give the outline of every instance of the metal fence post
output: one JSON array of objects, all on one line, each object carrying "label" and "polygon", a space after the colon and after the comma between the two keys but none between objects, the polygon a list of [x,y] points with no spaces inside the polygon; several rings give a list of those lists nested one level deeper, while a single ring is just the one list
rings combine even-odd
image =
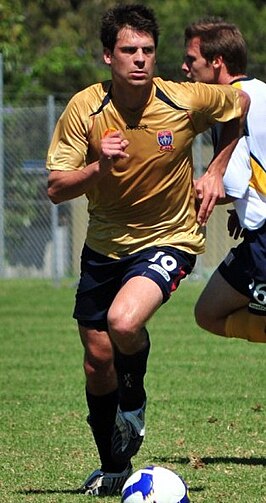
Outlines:
[{"label": "metal fence post", "polygon": [[[59,259],[60,259],[58,251],[59,250],[58,241],[58,229],[59,225],[58,210],[58,206],[51,203],[51,220],[52,230],[51,228],[52,234],[52,276],[55,284],[58,285],[60,280],[59,267]],[[55,117],[55,103],[54,96],[49,95],[47,104],[48,110],[48,138],[50,143],[54,129],[56,120]]]},{"label": "metal fence post", "polygon": [[[203,139],[202,134],[198,134],[200,135],[197,135],[194,141],[193,148],[193,156],[194,174],[194,178],[196,179],[200,177],[203,173],[203,162],[202,157]],[[196,279],[202,278],[203,274],[203,269],[202,256],[198,254],[195,267],[191,276],[192,279]]]},{"label": "metal fence post", "polygon": [[0,277],[4,277],[4,266],[5,250],[4,227],[4,151],[3,128],[3,57],[0,53]]}]

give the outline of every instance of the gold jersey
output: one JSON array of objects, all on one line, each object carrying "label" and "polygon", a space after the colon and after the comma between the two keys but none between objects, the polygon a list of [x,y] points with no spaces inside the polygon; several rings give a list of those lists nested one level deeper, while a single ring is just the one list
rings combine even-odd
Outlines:
[{"label": "gold jersey", "polygon": [[76,94],[70,101],[56,126],[48,154],[47,165],[48,170],[82,170],[86,165],[99,159],[101,139],[108,129],[120,130],[129,142],[127,150],[129,158],[116,160],[111,171],[87,192],[89,219],[86,242],[89,247],[101,254],[116,258],[133,253],[149,246],[173,246],[193,254],[203,253],[204,249],[204,232],[196,222],[195,201],[193,182],[192,144],[195,136],[210,127],[216,122],[227,121],[242,115],[237,91],[231,86],[220,86],[197,83],[176,83],[156,77],[153,81],[153,89],[149,100],[143,109],[136,112],[115,106],[112,100],[112,90],[110,81],[93,85]]}]

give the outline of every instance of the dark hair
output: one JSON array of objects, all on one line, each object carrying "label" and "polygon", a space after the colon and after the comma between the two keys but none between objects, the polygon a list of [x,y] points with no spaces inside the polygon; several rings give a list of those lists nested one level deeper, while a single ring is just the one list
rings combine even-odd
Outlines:
[{"label": "dark hair", "polygon": [[120,5],[106,11],[102,18],[100,36],[103,47],[108,49],[113,52],[117,39],[117,35],[120,29],[126,26],[132,27],[134,30],[151,34],[154,40],[155,48],[158,46],[159,28],[153,10],[140,4],[132,4],[130,5]]},{"label": "dark hair", "polygon": [[240,31],[236,25],[228,23],[220,17],[206,17],[208,18],[203,18],[187,26],[184,33],[185,37],[185,44],[194,37],[200,37],[200,51],[203,57],[210,63],[215,57],[221,55],[228,71],[231,76],[246,72],[247,60],[247,47],[244,39]]}]

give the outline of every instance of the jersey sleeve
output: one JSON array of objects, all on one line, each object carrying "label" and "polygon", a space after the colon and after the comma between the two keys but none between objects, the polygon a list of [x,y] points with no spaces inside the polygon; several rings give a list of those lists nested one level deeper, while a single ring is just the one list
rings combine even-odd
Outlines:
[{"label": "jersey sleeve", "polygon": [[186,82],[182,83],[164,82],[171,99],[182,109],[186,109],[192,123],[194,129],[197,134],[204,131],[218,122],[225,122],[241,117],[242,113],[238,91],[229,85],[222,85],[206,84],[197,82],[193,83]]},{"label": "jersey sleeve", "polygon": [[84,109],[81,105],[79,100],[74,97],[68,104],[65,110],[57,122],[51,142],[48,152],[46,167],[50,170],[63,170],[61,171],[80,170],[86,165],[86,156],[88,148],[88,132],[90,127],[89,120],[85,118]]},{"label": "jersey sleeve", "polygon": [[229,85],[218,85],[195,83],[194,86],[195,86],[194,95],[191,99],[192,107],[191,117],[195,128],[197,132],[202,132],[207,128],[218,122],[226,122],[240,117],[242,113],[239,96],[238,92]]}]

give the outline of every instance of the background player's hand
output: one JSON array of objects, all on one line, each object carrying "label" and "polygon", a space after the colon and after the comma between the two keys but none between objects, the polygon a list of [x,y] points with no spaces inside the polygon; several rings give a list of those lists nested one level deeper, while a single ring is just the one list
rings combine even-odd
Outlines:
[{"label": "background player's hand", "polygon": [[230,237],[232,237],[236,240],[240,237],[244,237],[244,233],[245,229],[243,229],[240,225],[240,224],[236,210],[232,209],[233,210],[226,210],[229,215],[227,223],[227,228],[229,232]]},{"label": "background player's hand", "polygon": [[101,141],[101,157],[109,160],[110,161],[114,159],[130,157],[125,151],[129,143],[123,136],[121,132],[117,130],[107,130],[103,137]]},{"label": "background player's hand", "polygon": [[207,170],[206,173],[199,178],[198,180],[194,180],[194,185],[196,193],[196,196],[200,204],[200,206],[197,215],[197,220],[200,225],[205,225],[208,220],[218,199],[226,197],[225,196],[223,181],[223,179],[219,172],[213,173],[209,173]]}]

